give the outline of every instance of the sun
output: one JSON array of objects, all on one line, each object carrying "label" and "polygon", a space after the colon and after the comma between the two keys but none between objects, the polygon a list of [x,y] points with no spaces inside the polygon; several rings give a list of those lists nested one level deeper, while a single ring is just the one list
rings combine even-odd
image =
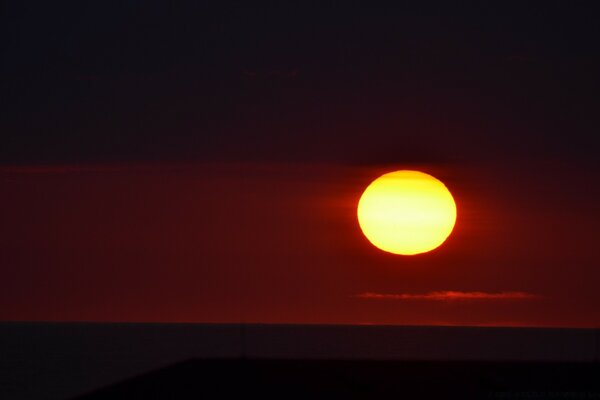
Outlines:
[{"label": "sun", "polygon": [[366,188],[359,201],[357,209],[357,214],[360,228],[369,241],[378,248],[387,252],[403,255],[413,255],[428,252],[438,247],[445,241],[452,231],[456,221],[457,213],[455,202],[450,192],[442,182],[432,176],[422,172],[407,170],[402,170],[384,174],[375,180]]}]

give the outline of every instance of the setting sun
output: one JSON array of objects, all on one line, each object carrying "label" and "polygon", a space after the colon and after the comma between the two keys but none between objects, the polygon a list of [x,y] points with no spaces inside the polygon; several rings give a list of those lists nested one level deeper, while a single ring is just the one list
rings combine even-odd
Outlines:
[{"label": "setting sun", "polygon": [[372,244],[380,249],[391,253],[405,255],[413,255],[430,251],[441,245],[451,233],[456,221],[456,205],[450,192],[442,182],[430,175],[416,171],[402,170],[382,175],[370,184],[361,196],[357,210],[358,220],[363,233]]}]

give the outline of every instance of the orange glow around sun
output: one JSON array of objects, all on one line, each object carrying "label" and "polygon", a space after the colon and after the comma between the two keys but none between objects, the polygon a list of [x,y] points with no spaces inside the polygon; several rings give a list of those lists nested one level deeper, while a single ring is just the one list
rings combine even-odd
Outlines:
[{"label": "orange glow around sun", "polygon": [[370,184],[363,193],[358,204],[357,214],[360,227],[367,238],[373,245],[387,252],[403,255],[413,255],[428,252],[438,247],[445,241],[452,231],[456,221],[457,212],[455,202],[450,192],[442,182],[430,175],[416,171],[402,170],[382,175]]}]

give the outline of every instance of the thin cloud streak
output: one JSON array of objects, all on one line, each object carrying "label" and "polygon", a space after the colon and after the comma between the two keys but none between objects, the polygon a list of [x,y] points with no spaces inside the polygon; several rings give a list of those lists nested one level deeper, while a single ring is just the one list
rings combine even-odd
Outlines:
[{"label": "thin cloud streak", "polygon": [[490,293],[492,292],[470,291],[435,291],[427,293],[419,294],[404,293],[394,294],[386,294],[371,292],[365,292],[357,295],[356,297],[363,299],[383,300],[426,301],[456,301],[479,300],[526,300],[539,298],[541,296],[525,292],[517,291]]},{"label": "thin cloud streak", "polygon": [[184,165],[166,165],[136,164],[90,164],[86,165],[49,165],[27,166],[0,166],[0,174],[29,175],[60,174],[80,173],[85,172],[91,173],[104,172],[144,171],[151,171],[174,170],[185,168]]}]

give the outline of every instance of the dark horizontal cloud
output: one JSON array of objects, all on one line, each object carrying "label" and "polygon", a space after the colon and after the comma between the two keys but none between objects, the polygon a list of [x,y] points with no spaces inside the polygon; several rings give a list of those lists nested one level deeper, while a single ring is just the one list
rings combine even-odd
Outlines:
[{"label": "dark horizontal cloud", "polygon": [[441,301],[453,301],[476,300],[526,300],[540,297],[531,293],[516,291],[491,293],[479,291],[434,291],[423,294],[400,293],[398,294],[386,294],[370,292],[362,293],[356,296],[363,299],[386,300],[402,300],[413,301],[418,300]]},{"label": "dark horizontal cloud", "polygon": [[123,170],[123,167],[115,166],[103,166],[99,165],[89,166],[63,165],[61,166],[43,165],[37,166],[4,166],[0,167],[0,173],[7,174],[21,174],[26,175],[33,174],[31,175],[44,174],[61,174],[79,172],[94,172],[119,171]]}]

